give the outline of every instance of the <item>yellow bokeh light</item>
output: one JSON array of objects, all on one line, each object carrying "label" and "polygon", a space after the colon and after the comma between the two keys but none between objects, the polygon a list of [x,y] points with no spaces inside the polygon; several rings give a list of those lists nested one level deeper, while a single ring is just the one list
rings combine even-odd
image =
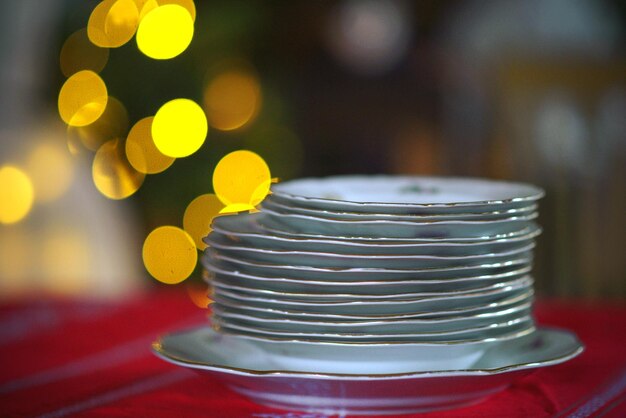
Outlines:
[{"label": "yellow bokeh light", "polygon": [[209,289],[207,285],[197,284],[191,284],[191,283],[186,286],[187,292],[190,298],[195,305],[200,308],[205,309],[212,303],[212,300],[208,297],[209,293]]},{"label": "yellow bokeh light", "polygon": [[254,120],[261,106],[261,92],[258,79],[250,73],[242,71],[229,71],[215,77],[208,85],[204,95],[204,104],[210,124],[217,129],[226,131],[238,129]]},{"label": "yellow bokeh light", "polygon": [[256,210],[255,206],[251,205],[252,204],[234,203],[236,204],[231,204],[224,207],[220,212],[220,214],[229,214],[249,211],[253,211],[252,212]]},{"label": "yellow bokeh light", "polygon": [[47,279],[42,287],[52,293],[64,295],[76,295],[86,291],[90,283],[90,275],[93,267],[92,262],[93,257],[92,250],[89,240],[80,230],[54,228],[43,237],[41,244],[42,251],[40,268]]},{"label": "yellow bokeh light", "polygon": [[183,226],[186,232],[193,238],[196,245],[199,250],[204,250],[207,246],[201,239],[206,237],[211,230],[210,226],[214,217],[218,215],[224,206],[215,194],[204,194],[194,199],[186,208],[183,219]]},{"label": "yellow bokeh light", "polygon": [[86,29],[80,29],[68,37],[62,47],[59,60],[62,73],[67,77],[81,70],[90,70],[99,73],[105,66],[109,57],[109,50],[95,45],[89,40]]},{"label": "yellow bokeh light", "polygon": [[189,45],[193,37],[194,29],[194,23],[190,14],[184,7],[174,4],[170,4],[161,6],[149,11],[142,19],[137,30],[136,40],[139,50],[147,56],[154,59],[170,59],[175,57],[182,53]]},{"label": "yellow bokeh light", "polygon": [[195,269],[198,255],[193,239],[186,232],[179,228],[172,226],[162,226],[152,231],[145,240],[142,253],[144,265],[149,273],[156,279],[164,283],[171,284],[179,283],[189,277]]},{"label": "yellow bokeh light", "polygon": [[152,136],[157,149],[163,154],[171,157],[178,158],[189,156],[198,150],[202,145],[206,138],[208,130],[208,126],[205,114],[201,107],[194,102],[188,99],[176,99],[166,103],[157,111],[152,124]]},{"label": "yellow bokeh light", "polygon": [[94,122],[88,125],[78,127],[70,126],[68,129],[68,143],[70,150],[74,154],[78,152],[72,148],[79,147],[80,142],[86,148],[92,151],[96,151],[107,141],[125,136],[128,129],[129,121],[128,112],[122,103],[116,98],[109,96],[105,109],[101,116]]},{"label": "yellow bokeh light", "polygon": [[128,162],[118,139],[107,142],[102,145],[95,155],[92,167],[92,175],[94,183],[98,190],[105,196],[111,199],[123,199],[135,193],[144,181],[145,175],[135,170]]},{"label": "yellow bokeh light", "polygon": [[255,206],[261,202],[269,192],[271,177],[269,168],[263,159],[258,154],[245,150],[240,150],[231,153],[222,158],[215,168],[213,175],[213,187],[216,194],[221,201],[227,206],[238,204]]},{"label": "yellow bokeh light", "polygon": [[135,124],[129,133],[126,142],[126,154],[129,162],[137,171],[148,174],[154,174],[162,172],[170,166],[176,159],[165,155],[159,151],[154,143],[152,136],[152,127],[153,117],[146,117]]},{"label": "yellow bokeh light", "polygon": [[105,83],[95,72],[88,70],[78,71],[65,82],[60,91],[58,99],[58,108],[60,116],[65,123],[72,126],[83,126],[91,124],[100,117],[105,110],[108,99],[107,89]]},{"label": "yellow bokeh light", "polygon": [[139,12],[134,0],[104,0],[95,7],[91,14],[88,22],[87,31],[88,36],[91,42],[95,45],[108,48],[120,47],[129,41],[136,32],[139,19]]},{"label": "yellow bokeh light", "polygon": [[186,9],[194,22],[196,18],[196,10],[195,5],[193,0],[157,0],[158,4],[161,6],[165,5],[172,4],[178,5]]},{"label": "yellow bokeh light", "polygon": [[32,181],[35,193],[35,199],[40,202],[51,202],[61,197],[71,186],[74,175],[74,164],[67,152],[63,149],[62,144],[50,141],[39,143],[30,154],[26,165],[27,171]]},{"label": "yellow bokeh light", "polygon": [[155,0],[134,0],[134,1],[137,6],[138,11],[139,9],[139,20],[141,23],[141,21],[149,12],[158,7],[159,7],[159,3]]},{"label": "yellow bokeh light", "polygon": [[21,220],[28,214],[32,207],[34,199],[34,189],[31,181],[25,172],[14,166],[5,166],[0,169],[0,223],[7,224],[15,223]]}]

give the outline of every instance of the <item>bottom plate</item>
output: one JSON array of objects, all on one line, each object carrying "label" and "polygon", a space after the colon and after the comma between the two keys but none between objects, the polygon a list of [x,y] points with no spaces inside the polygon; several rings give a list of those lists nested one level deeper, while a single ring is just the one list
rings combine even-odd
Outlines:
[{"label": "bottom plate", "polygon": [[[155,354],[168,362],[193,369],[208,376],[221,379],[228,387],[258,403],[278,408],[328,414],[401,414],[453,408],[476,403],[505,388],[514,380],[537,368],[562,363],[583,352],[583,346],[573,333],[549,328],[540,328],[535,332],[518,339],[493,343],[473,365],[461,370],[406,371],[388,374],[341,373],[318,373],[276,368],[272,357],[249,341],[214,331],[208,325],[203,327],[164,336],[152,344]],[[362,359],[371,363],[377,359]]]}]

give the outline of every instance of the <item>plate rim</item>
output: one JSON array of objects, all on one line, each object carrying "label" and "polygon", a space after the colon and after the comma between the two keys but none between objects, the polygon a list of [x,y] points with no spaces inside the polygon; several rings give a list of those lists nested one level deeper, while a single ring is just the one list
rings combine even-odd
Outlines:
[{"label": "plate rim", "polygon": [[214,332],[208,324],[186,330],[160,335],[152,344],[151,349],[153,354],[167,362],[187,368],[244,376],[259,377],[283,377],[351,380],[382,380],[414,378],[456,377],[467,376],[480,376],[495,375],[549,366],[559,364],[574,358],[581,354],[586,348],[574,332],[558,327],[537,327],[534,333],[547,332],[566,334],[573,339],[576,344],[576,348],[560,356],[542,361],[538,361],[515,364],[489,369],[468,369],[421,371],[384,374],[364,374],[330,373],[281,370],[255,370],[228,366],[224,366],[180,358],[164,351],[162,342],[164,338],[178,334],[196,332],[201,329],[207,329]]}]

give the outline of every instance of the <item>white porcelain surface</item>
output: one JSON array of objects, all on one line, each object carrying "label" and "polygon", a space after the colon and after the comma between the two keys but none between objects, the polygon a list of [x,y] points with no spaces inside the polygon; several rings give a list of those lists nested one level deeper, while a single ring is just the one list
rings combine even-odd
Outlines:
[{"label": "white porcelain surface", "polygon": [[389,220],[340,220],[304,215],[278,213],[265,208],[261,212],[267,216],[259,220],[261,224],[275,230],[284,232],[295,231],[300,234],[320,235],[330,237],[338,236],[351,237],[383,237],[395,239],[416,238],[441,239],[476,239],[484,237],[515,234],[525,229],[533,226],[533,221],[537,216],[536,212],[525,216],[517,216],[504,219],[486,221],[476,220],[454,220],[419,222]]},{"label": "white porcelain surface", "polygon": [[210,269],[212,265],[222,266],[246,273],[256,274],[269,277],[274,276],[281,277],[287,275],[294,278],[317,280],[344,281],[401,280],[405,279],[412,280],[419,280],[442,279],[467,276],[497,274],[517,269],[521,267],[528,266],[532,263],[532,257],[524,256],[504,262],[488,263],[479,265],[420,269],[374,268],[325,268],[258,262],[247,260],[226,255],[207,248],[202,258],[204,265]]},{"label": "white porcelain surface", "polygon": [[221,254],[229,255],[233,257],[264,262],[306,266],[349,268],[354,267],[423,269],[428,268],[478,265],[494,262],[505,262],[525,254],[529,255],[534,246],[534,242],[524,243],[518,247],[492,253],[465,255],[449,255],[398,254],[388,253],[368,254],[344,254],[308,250],[277,250],[245,245],[234,242],[223,235],[214,231],[204,240],[211,248],[219,250]]},{"label": "white porcelain surface", "polygon": [[207,269],[204,274],[205,279],[210,285],[215,279],[224,285],[237,286],[270,292],[274,291],[279,292],[304,293],[314,295],[354,295],[355,297],[370,296],[424,293],[449,292],[461,292],[477,289],[522,277],[528,274],[531,269],[530,265],[497,274],[478,276],[467,276],[451,277],[446,279],[418,280],[398,280],[356,281],[352,282],[304,280],[287,277],[270,277],[243,273],[243,272],[218,266],[217,263],[206,264]]},{"label": "white porcelain surface", "polygon": [[501,323],[530,315],[531,303],[519,305],[498,311],[482,314],[459,316],[453,316],[445,318],[427,319],[403,319],[367,320],[340,322],[336,321],[286,318],[272,319],[243,314],[219,304],[213,304],[212,309],[213,314],[224,321],[232,319],[242,324],[280,332],[332,333],[381,335],[431,333],[439,333],[455,331],[464,331],[479,327]]},{"label": "white porcelain surface", "polygon": [[337,211],[406,214],[450,213],[455,212],[505,210],[526,206],[544,195],[543,190],[528,184],[467,178],[407,176],[334,176],[336,177],[300,179],[273,185],[272,190],[275,196],[296,206]]},{"label": "white porcelain surface", "polygon": [[289,213],[322,217],[339,220],[377,220],[388,219],[417,222],[424,221],[459,220],[492,220],[515,216],[524,216],[537,210],[538,206],[536,203],[526,206],[499,211],[453,213],[435,214],[426,215],[422,214],[404,215],[383,213],[338,212],[334,211],[301,207],[291,205],[287,202],[281,202],[280,197],[270,195],[263,201],[262,208],[271,210],[280,213],[289,214]]},{"label": "white porcelain surface", "polygon": [[260,403],[281,408],[329,414],[387,414],[417,412],[456,407],[477,402],[505,388],[513,381],[534,369],[564,362],[580,354],[584,348],[572,333],[553,329],[541,329],[522,337],[504,341],[473,344],[479,354],[472,350],[472,345],[404,345],[356,346],[278,342],[258,342],[248,339],[216,333],[207,326],[193,330],[167,335],[152,344],[155,354],[168,362],[193,369],[210,377],[220,379],[233,390]]},{"label": "white porcelain surface", "polygon": [[412,312],[397,314],[377,314],[373,315],[343,314],[322,312],[314,313],[290,310],[289,307],[271,307],[255,306],[236,300],[231,300],[217,296],[217,300],[213,304],[226,307],[232,311],[263,318],[274,319],[278,318],[307,319],[329,321],[374,320],[386,320],[416,318],[428,318],[433,319],[464,315],[469,315],[481,313],[489,313],[505,309],[522,304],[533,303],[534,290],[530,288],[524,292],[520,292],[487,304],[473,305],[457,308],[445,308],[441,310],[430,312]]},{"label": "white porcelain surface", "polygon": [[258,221],[266,215],[260,213],[253,214],[242,214],[235,216],[221,216],[213,219],[212,230],[228,237],[233,241],[248,246],[281,250],[302,250],[328,252],[334,252],[340,254],[377,254],[384,253],[422,255],[456,256],[491,253],[516,248],[530,242],[542,232],[538,226],[531,228],[530,232],[513,237],[501,239],[457,242],[453,241],[430,240],[424,239],[416,240],[392,241],[388,239],[350,240],[332,238],[309,238],[291,234],[280,234],[263,230]]},{"label": "white porcelain surface", "polygon": [[239,303],[248,305],[273,309],[289,309],[295,311],[317,313],[351,314],[360,315],[388,315],[412,313],[444,311],[484,305],[516,295],[527,292],[532,286],[532,280],[528,278],[523,278],[496,289],[487,291],[467,293],[458,295],[426,297],[410,299],[379,301],[380,300],[329,302],[318,302],[280,298],[272,298],[253,296],[238,292],[221,289],[213,294],[212,298],[218,301],[223,299],[232,303]]}]

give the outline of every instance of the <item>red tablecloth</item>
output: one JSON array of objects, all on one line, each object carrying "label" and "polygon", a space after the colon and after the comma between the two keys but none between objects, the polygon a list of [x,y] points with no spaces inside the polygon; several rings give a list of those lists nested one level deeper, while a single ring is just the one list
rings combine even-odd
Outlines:
[{"label": "red tablecloth", "polygon": [[[231,392],[216,381],[208,381],[192,372],[167,364],[150,353],[150,344],[159,333],[206,322],[206,312],[196,307],[180,288],[148,294],[138,299],[115,304],[80,301],[41,301],[0,306],[0,416],[33,416],[60,417],[68,415],[110,417],[185,417],[320,418],[324,415],[281,411],[259,406]],[[539,324],[564,327],[575,331],[587,347],[585,354],[567,363],[539,370],[481,404],[461,409],[420,415],[425,418],[440,417],[511,417],[586,416],[626,417],[626,304],[540,301],[535,309]]]}]

